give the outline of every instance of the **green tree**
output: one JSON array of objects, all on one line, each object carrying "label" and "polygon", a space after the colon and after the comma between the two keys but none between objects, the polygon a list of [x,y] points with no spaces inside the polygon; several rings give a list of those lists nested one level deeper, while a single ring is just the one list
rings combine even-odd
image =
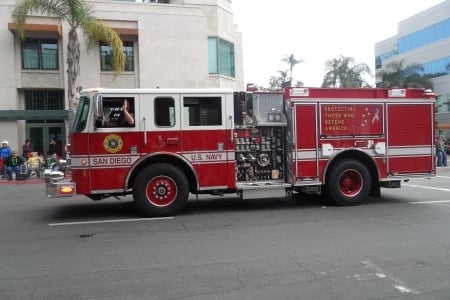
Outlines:
[{"label": "green tree", "polygon": [[269,84],[269,88],[273,90],[277,90],[281,89],[286,85],[288,81],[287,79],[288,75],[288,71],[278,71],[279,75],[280,76],[272,76],[270,79]]},{"label": "green tree", "polygon": [[292,86],[293,78],[293,70],[295,66],[299,64],[304,62],[303,60],[295,58],[294,54],[290,54],[292,55],[286,55],[283,59],[282,57],[281,61],[286,62],[289,66],[290,74],[289,72],[290,77],[289,79],[290,83],[289,86]]},{"label": "green tree", "polygon": [[367,64],[362,63],[356,64],[354,58],[346,57],[341,55],[339,58],[335,58],[331,60],[327,60],[325,64],[325,70],[326,72],[323,80],[322,87],[360,88],[366,87],[370,87],[370,84],[363,79],[363,75],[373,76],[372,75],[370,68]]},{"label": "green tree", "polygon": [[421,64],[415,63],[407,64],[404,59],[399,61],[393,61],[387,64],[384,69],[376,73],[376,77],[381,78],[381,82],[377,83],[377,86],[382,87],[389,87],[406,88],[410,87],[414,88],[432,88],[432,84],[430,80],[429,81],[430,76],[423,75],[424,69]]},{"label": "green tree", "polygon": [[275,76],[271,76],[270,80],[269,81],[269,89],[271,90],[275,90],[279,89],[280,86],[279,81],[279,77]]},{"label": "green tree", "polygon": [[304,85],[305,84],[301,81],[296,81],[295,85],[293,86],[298,87],[303,87]]},{"label": "green tree", "polygon": [[112,48],[112,67],[117,75],[124,70],[126,59],[123,47],[123,43],[118,34],[104,23],[92,16],[91,8],[88,5],[85,0],[19,0],[12,12],[12,17],[17,29],[17,33],[21,39],[25,39],[24,27],[27,15],[34,14],[58,18],[68,23],[69,27],[67,49],[68,96],[69,104],[69,125],[72,126],[77,104],[77,95],[79,87],[80,65],[80,45],[77,31],[80,29],[84,34],[89,48],[94,47],[99,41],[103,41]]},{"label": "green tree", "polygon": [[169,0],[136,0],[136,2],[149,3],[164,3],[166,4],[170,3]]}]

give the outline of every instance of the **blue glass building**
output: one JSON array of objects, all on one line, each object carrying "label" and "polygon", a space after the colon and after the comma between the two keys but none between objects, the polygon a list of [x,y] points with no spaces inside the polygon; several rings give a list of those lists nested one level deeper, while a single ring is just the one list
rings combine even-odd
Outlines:
[{"label": "blue glass building", "polygon": [[[390,62],[403,60],[407,64],[415,63],[422,64],[424,68],[424,74],[433,74],[435,78],[431,79],[433,86],[433,90],[437,96],[437,113],[436,117],[438,122],[442,128],[450,127],[450,0],[446,0],[430,8],[398,23],[398,34],[375,44],[375,64],[377,72],[381,70]],[[381,81],[381,78],[376,78],[377,82]],[[450,130],[447,137],[450,138]]]}]

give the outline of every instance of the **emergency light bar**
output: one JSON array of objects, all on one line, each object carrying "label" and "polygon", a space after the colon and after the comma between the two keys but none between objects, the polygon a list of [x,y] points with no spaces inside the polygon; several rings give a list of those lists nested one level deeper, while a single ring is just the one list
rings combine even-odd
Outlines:
[{"label": "emergency light bar", "polygon": [[291,88],[290,91],[290,95],[293,96],[305,96],[305,97],[309,96],[309,88]]},{"label": "emergency light bar", "polygon": [[391,97],[405,97],[406,95],[406,89],[392,89],[388,91],[388,96]]}]

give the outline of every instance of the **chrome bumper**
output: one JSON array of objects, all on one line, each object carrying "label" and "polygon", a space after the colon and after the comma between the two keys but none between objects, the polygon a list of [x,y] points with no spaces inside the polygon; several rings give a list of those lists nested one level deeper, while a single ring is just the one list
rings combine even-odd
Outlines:
[{"label": "chrome bumper", "polygon": [[44,173],[44,177],[46,184],[46,193],[47,197],[51,198],[60,197],[68,197],[76,195],[76,184],[69,178],[64,178],[64,173],[57,171],[52,171],[46,169]]}]

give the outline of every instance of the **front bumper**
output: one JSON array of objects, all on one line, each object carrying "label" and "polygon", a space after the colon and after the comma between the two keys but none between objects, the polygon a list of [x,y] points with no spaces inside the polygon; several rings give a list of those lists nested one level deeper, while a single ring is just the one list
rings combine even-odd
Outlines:
[{"label": "front bumper", "polygon": [[60,197],[68,197],[76,195],[76,186],[75,182],[73,182],[71,178],[64,178],[64,173],[59,171],[55,171],[45,170],[44,176],[46,183],[46,193],[47,197],[51,198]]}]

